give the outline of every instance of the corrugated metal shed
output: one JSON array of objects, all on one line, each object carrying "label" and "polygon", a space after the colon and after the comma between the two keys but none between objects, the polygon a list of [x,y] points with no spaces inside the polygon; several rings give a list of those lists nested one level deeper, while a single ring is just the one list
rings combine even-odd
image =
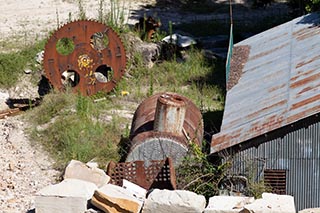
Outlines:
[{"label": "corrugated metal shed", "polygon": [[320,207],[320,142],[319,144],[320,138],[320,122],[315,122],[316,118],[313,124],[302,124],[303,128],[299,127],[294,127],[294,129],[280,137],[276,138],[261,144],[257,147],[251,147],[238,153],[233,156],[233,161],[232,173],[237,175],[241,174],[242,175],[251,176],[254,181],[261,180],[264,178],[264,173],[266,169],[286,170],[286,193],[290,195],[294,196],[295,204],[297,210],[308,208]]},{"label": "corrugated metal shed", "polygon": [[[220,133],[213,135],[211,145],[211,154],[285,126],[292,123],[320,112],[320,14],[314,13],[296,19],[252,37],[237,44],[234,46],[249,46],[250,50],[248,59],[243,67],[241,76],[237,84],[232,87],[227,93],[224,115]],[[231,67],[231,72],[233,72],[234,67]]]}]

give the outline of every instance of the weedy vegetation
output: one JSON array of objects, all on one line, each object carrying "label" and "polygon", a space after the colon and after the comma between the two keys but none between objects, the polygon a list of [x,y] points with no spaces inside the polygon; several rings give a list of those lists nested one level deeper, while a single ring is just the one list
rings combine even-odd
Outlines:
[{"label": "weedy vegetation", "polygon": [[[133,113],[140,102],[144,99],[156,93],[166,91],[175,92],[187,97],[193,101],[205,115],[215,112],[222,112],[224,104],[225,86],[224,61],[219,59],[213,60],[206,59],[201,51],[195,47],[183,52],[182,61],[175,60],[179,57],[155,64],[152,68],[145,68],[141,55],[137,53],[133,53],[133,60],[128,62],[130,68],[127,74],[117,85],[113,92],[108,94],[100,93],[91,97],[84,97],[79,94],[72,93],[70,87],[63,92],[53,90],[43,97],[43,103],[39,106],[28,111],[26,117],[31,126],[29,130],[30,136],[34,142],[44,147],[56,161],[56,167],[62,169],[70,159],[76,159],[85,162],[95,159],[102,167],[109,161],[122,159],[126,152],[120,141],[128,141],[131,118],[121,116],[121,110],[127,110]],[[225,163],[219,166],[214,166],[207,157],[208,153],[190,142],[190,152],[177,170],[178,185],[182,189],[187,189],[209,197],[217,193],[219,182],[223,176],[229,164]],[[44,48],[45,39],[18,52],[0,53],[0,87],[5,88],[14,85],[25,67],[36,65],[34,55]],[[128,32],[129,28],[125,26],[124,7],[118,0],[111,0],[111,11],[104,11],[105,0],[99,0],[98,20],[112,27],[120,34]],[[192,28],[202,32],[200,23],[181,25],[178,28],[193,34]],[[57,45],[57,50],[63,53],[73,48],[69,41],[62,40],[61,44]],[[229,27],[217,22],[212,22],[213,28],[218,29],[227,34]],[[78,0],[79,14],[79,19],[84,19],[86,15],[82,0]],[[203,32],[211,29],[211,27],[205,26]],[[214,116],[222,113],[210,114]],[[95,102],[98,99],[102,101]]]},{"label": "weedy vegetation", "polygon": [[43,50],[45,43],[44,39],[33,44],[25,46],[22,50],[19,50],[14,52],[10,52],[0,53],[0,88],[7,88],[15,85],[20,76],[25,72],[23,71],[27,68],[32,70],[37,71],[38,69],[35,57],[37,53]]}]

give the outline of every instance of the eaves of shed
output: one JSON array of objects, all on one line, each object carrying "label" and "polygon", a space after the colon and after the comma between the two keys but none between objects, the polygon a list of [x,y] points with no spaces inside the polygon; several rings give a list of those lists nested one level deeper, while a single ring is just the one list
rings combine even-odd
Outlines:
[{"label": "eaves of shed", "polygon": [[[300,120],[316,114],[320,112],[320,13],[314,13],[303,16],[237,43],[234,47],[234,52],[231,62],[231,66],[229,88],[227,92],[225,107],[222,124],[220,132],[212,136],[211,147],[211,153],[215,153],[241,143],[288,125]],[[242,60],[240,65],[236,60]]]}]

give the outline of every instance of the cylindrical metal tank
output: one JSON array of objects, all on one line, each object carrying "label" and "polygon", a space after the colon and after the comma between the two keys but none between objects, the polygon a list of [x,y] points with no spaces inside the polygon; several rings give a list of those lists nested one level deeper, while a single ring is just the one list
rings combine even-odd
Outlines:
[{"label": "cylindrical metal tank", "polygon": [[156,94],[148,98],[141,103],[135,112],[131,127],[130,137],[131,145],[126,161],[128,162],[140,160],[144,161],[155,160],[162,160],[167,157],[171,157],[175,165],[178,165],[187,153],[188,149],[188,144],[190,141],[197,144],[201,147],[203,136],[203,125],[202,116],[200,110],[187,98],[178,94],[166,92]]}]

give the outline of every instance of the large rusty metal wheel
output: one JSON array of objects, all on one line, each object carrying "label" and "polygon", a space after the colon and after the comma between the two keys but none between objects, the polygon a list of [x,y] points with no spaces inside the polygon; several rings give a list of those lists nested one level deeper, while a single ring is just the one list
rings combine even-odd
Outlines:
[{"label": "large rusty metal wheel", "polygon": [[126,58],[125,49],[118,35],[109,27],[101,23],[89,20],[71,22],[58,29],[49,39],[45,47],[44,59],[43,63],[45,72],[48,79],[55,88],[62,90],[68,85],[72,87],[74,92],[79,92],[85,96],[92,95],[100,91],[110,92],[123,75],[126,67]]}]

